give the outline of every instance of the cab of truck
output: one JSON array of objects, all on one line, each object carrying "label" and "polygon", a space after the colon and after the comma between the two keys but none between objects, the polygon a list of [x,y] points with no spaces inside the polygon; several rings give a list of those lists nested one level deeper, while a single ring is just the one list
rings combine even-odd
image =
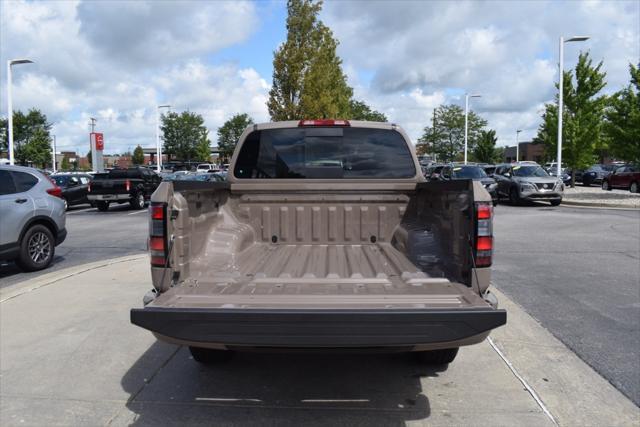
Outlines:
[{"label": "cab of truck", "polygon": [[461,180],[426,182],[407,134],[396,124],[338,120],[304,120],[251,125],[243,132],[231,160],[227,182],[164,181],[151,197],[149,245],[153,288],[144,298],[144,307],[131,309],[131,322],[150,331],[160,340],[188,346],[196,362],[220,361],[237,351],[263,349],[336,349],[414,352],[427,363],[451,363],[461,346],[482,342],[493,329],[506,323],[506,311],[497,308],[497,300],[489,290],[493,243],[491,198],[480,182]]}]

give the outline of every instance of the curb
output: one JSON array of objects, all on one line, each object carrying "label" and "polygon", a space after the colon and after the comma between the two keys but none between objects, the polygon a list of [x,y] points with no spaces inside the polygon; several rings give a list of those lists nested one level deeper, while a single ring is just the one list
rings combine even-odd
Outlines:
[{"label": "curb", "polygon": [[562,202],[559,206],[567,205],[564,207],[577,207],[599,209],[623,210],[632,211],[640,211],[640,208],[626,205],[616,204],[592,203],[579,202],[568,200],[563,197]]},{"label": "curb", "polygon": [[138,254],[89,263],[64,269],[46,274],[15,284],[15,286],[11,286],[9,290],[0,290],[0,303],[10,300],[24,294],[55,283],[67,278],[96,269],[109,266],[114,264],[137,260],[148,257],[148,254]]}]

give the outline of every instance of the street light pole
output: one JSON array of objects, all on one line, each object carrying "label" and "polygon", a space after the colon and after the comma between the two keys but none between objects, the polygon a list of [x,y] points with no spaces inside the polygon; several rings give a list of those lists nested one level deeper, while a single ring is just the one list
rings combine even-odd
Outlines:
[{"label": "street light pole", "polygon": [[467,164],[468,140],[468,116],[469,102],[469,98],[477,98],[482,96],[478,94],[471,95],[467,93],[465,95],[465,116],[464,139],[464,164]]},{"label": "street light pole", "polygon": [[15,160],[14,155],[13,123],[13,116],[12,93],[12,66],[15,65],[22,64],[33,63],[33,61],[26,59],[15,59],[7,61],[7,98],[8,106],[7,110],[8,120],[8,129],[9,157],[10,165],[14,165]]},{"label": "street light pole", "polygon": [[561,178],[562,150],[562,137],[563,115],[563,71],[564,43],[569,42],[574,42],[585,41],[589,39],[589,36],[575,36],[566,40],[561,36],[559,39],[559,86],[558,109],[558,126],[557,149],[557,176]]},{"label": "street light pole", "polygon": [[162,160],[162,153],[160,141],[160,108],[170,108],[170,105],[157,105],[156,112],[156,157],[157,155],[156,164],[156,170],[159,174],[161,172]]},{"label": "street light pole", "polygon": [[516,132],[516,162],[520,161],[519,158],[519,133],[523,131],[519,129]]},{"label": "street light pole", "polygon": [[57,171],[56,164],[56,135],[52,135],[53,144],[52,151],[52,167],[54,175]]}]

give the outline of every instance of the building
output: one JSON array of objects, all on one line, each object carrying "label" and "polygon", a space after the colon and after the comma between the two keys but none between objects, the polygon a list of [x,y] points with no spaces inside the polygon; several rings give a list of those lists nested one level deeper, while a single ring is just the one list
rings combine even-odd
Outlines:
[{"label": "building", "polygon": [[503,160],[508,163],[518,161],[534,161],[540,164],[544,163],[544,145],[540,143],[537,144],[532,142],[519,142],[519,159],[516,159],[516,153],[517,151],[515,146],[505,147]]}]

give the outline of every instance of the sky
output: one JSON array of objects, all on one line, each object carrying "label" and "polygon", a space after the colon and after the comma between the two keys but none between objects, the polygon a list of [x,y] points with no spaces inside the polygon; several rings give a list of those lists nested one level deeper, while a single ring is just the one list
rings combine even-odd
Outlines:
[{"label": "sky", "polygon": [[[89,117],[97,118],[97,131],[104,132],[106,153],[121,153],[139,146],[155,147],[156,104],[170,104],[173,111],[187,110],[203,115],[214,146],[217,128],[236,113],[247,113],[257,122],[269,121],[266,103],[271,82],[273,53],[286,37],[286,2],[277,1],[242,2],[204,1],[46,1],[0,0],[0,115],[7,117],[6,60],[27,57],[36,63],[13,67],[14,110],[41,109],[52,123],[58,150],[74,150],[83,155],[89,148]],[[565,44],[565,71],[575,66],[580,51],[589,51],[595,62],[602,61],[608,84],[604,93],[613,93],[629,83],[628,64],[640,62],[640,0],[624,1],[392,1],[325,1],[320,17],[339,41],[338,53],[356,96],[406,130],[414,143],[431,120],[434,107],[451,103],[464,106],[464,93],[482,94],[471,101],[471,109],[489,121],[487,126],[497,131],[499,145],[514,145],[516,129],[522,129],[520,141],[530,140],[535,135],[545,103],[554,101],[558,71],[558,41],[560,36],[589,35],[587,42]]]}]

